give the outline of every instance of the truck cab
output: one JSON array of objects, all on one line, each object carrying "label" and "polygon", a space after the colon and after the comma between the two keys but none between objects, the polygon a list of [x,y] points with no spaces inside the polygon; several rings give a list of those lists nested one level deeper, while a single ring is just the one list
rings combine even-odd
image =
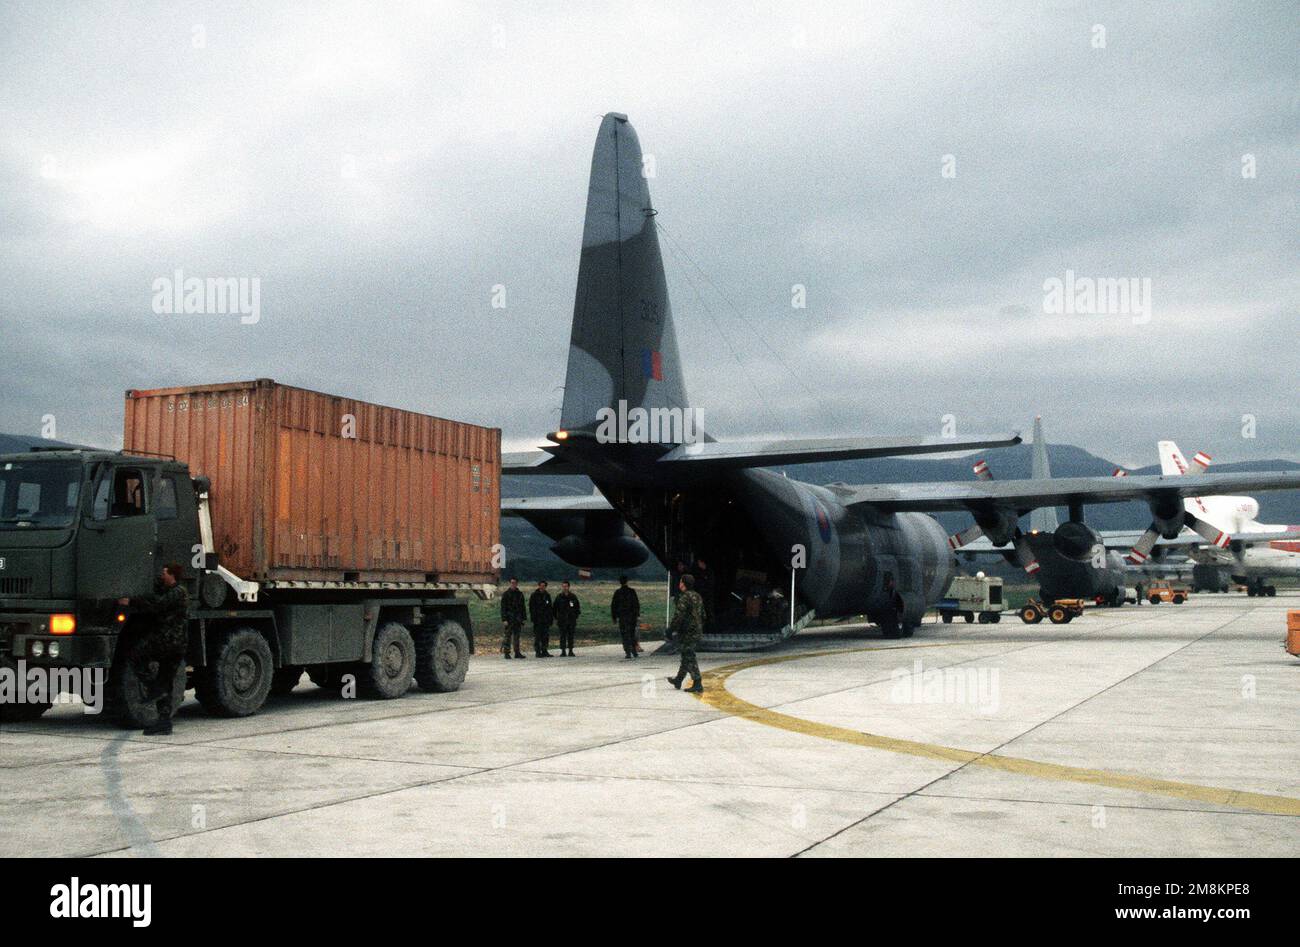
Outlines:
[{"label": "truck cab", "polygon": [[[38,450],[0,456],[0,662],[14,668],[21,659],[28,667],[112,669],[120,638],[130,623],[129,611],[118,605],[118,599],[150,594],[161,566],[174,561],[183,565],[190,585],[197,574],[192,564],[198,537],[194,492],[185,465],[173,461],[101,451]],[[38,716],[46,706],[5,704],[0,712],[7,719]]]}]

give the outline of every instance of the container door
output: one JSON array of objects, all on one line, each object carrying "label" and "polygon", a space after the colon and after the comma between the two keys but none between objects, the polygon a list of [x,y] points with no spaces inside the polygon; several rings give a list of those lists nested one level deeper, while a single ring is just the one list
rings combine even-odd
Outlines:
[{"label": "container door", "polygon": [[149,505],[149,484],[154,472],[140,467],[104,465],[97,476],[92,493],[91,507],[79,531],[77,556],[79,598],[108,600],[152,593],[158,568],[156,561],[157,525]]}]

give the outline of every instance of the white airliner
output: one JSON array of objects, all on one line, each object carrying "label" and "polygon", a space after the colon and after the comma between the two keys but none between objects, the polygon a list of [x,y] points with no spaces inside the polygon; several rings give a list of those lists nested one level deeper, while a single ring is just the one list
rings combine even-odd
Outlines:
[{"label": "white airliner", "polygon": [[[1259,502],[1250,496],[1221,496],[1189,497],[1184,501],[1187,512],[1218,529],[1229,538],[1226,549],[1209,544],[1195,545],[1188,550],[1188,558],[1198,565],[1210,566],[1247,586],[1248,595],[1275,595],[1275,588],[1263,580],[1270,577],[1300,577],[1300,538],[1295,535],[1300,527],[1258,523]],[[1189,464],[1173,441],[1159,441],[1162,474],[1194,476],[1208,469],[1212,457],[1199,451]]]}]

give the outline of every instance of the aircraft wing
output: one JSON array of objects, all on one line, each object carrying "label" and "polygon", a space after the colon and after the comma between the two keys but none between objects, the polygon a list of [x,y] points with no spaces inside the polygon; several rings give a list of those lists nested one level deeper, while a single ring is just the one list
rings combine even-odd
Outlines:
[{"label": "aircraft wing", "polygon": [[[1105,548],[1112,550],[1129,551],[1143,536],[1145,530],[1098,530],[1097,534]],[[953,551],[959,555],[1005,556],[1012,547],[1009,543],[1003,546],[994,546],[986,535],[965,543]],[[1158,547],[1169,550],[1206,545],[1206,540],[1191,530],[1186,530],[1173,540],[1161,538],[1156,542]],[[1271,541],[1288,538],[1291,534],[1272,534],[1268,540],[1255,540],[1256,542]]]},{"label": "aircraft wing", "polygon": [[[1232,543],[1246,546],[1264,544],[1280,541],[1300,541],[1300,530],[1289,529],[1284,530],[1235,533],[1231,534]],[[1122,531],[1099,531],[1099,535],[1107,548],[1128,549],[1144,534],[1142,530],[1124,530]],[[1173,540],[1160,539],[1157,544],[1164,547],[1184,547],[1208,545],[1205,538],[1190,530],[1185,531]]]},{"label": "aircraft wing", "polygon": [[1038,507],[1133,501],[1157,501],[1215,494],[1300,488],[1300,472],[1234,472],[1217,474],[1205,473],[1194,477],[1149,475],[1120,477],[1087,477],[990,481],[886,484],[835,487],[840,499],[846,506],[864,504],[886,513],[909,511],[927,512],[1002,509],[1022,513]]},{"label": "aircraft wing", "polygon": [[658,459],[657,463],[712,469],[765,467],[826,461],[955,452],[1011,446],[1022,442],[1019,432],[1012,432],[983,437],[954,438],[934,437],[905,438],[881,437],[759,440],[753,441],[713,441],[678,445]]}]

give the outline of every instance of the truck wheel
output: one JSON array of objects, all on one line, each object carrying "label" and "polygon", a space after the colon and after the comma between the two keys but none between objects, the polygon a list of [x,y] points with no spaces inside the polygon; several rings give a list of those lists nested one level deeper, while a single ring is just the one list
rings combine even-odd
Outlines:
[{"label": "truck wheel", "polygon": [[[136,671],[135,651],[139,646],[139,639],[127,641],[124,647],[119,647],[109,674],[106,708],[110,716],[124,728],[139,729],[153,725],[158,719],[156,702],[143,700],[142,683]],[[185,661],[180,661],[173,683],[173,714],[183,702],[188,681]]]},{"label": "truck wheel", "polygon": [[1000,623],[1001,613],[995,612],[990,613],[990,622],[995,624]]},{"label": "truck wheel", "polygon": [[449,692],[458,690],[466,677],[470,652],[468,636],[458,622],[448,620],[441,623],[435,628],[422,628],[415,637],[416,651],[415,679],[421,689],[427,692]]},{"label": "truck wheel", "polygon": [[1022,621],[1026,624],[1036,624],[1042,621],[1043,613],[1032,606],[1026,605],[1020,610],[1019,615]]},{"label": "truck wheel", "polygon": [[944,624],[951,624],[953,616],[950,612],[942,612],[941,615],[941,619]]},{"label": "truck wheel", "polygon": [[1161,598],[1157,595],[1150,595],[1149,600],[1150,604],[1156,605],[1160,604]]},{"label": "truck wheel", "polygon": [[974,614],[970,612],[966,612],[964,615],[964,619],[966,623],[973,623],[975,619],[974,618]]},{"label": "truck wheel", "polygon": [[[0,704],[0,722],[7,723],[30,721],[39,719],[53,704],[46,702],[36,703],[11,703],[5,702]],[[7,671],[12,680],[17,681],[17,663],[10,657],[0,657],[0,668]]]},{"label": "truck wheel", "polygon": [[296,687],[300,681],[304,671],[303,666],[287,666],[275,670],[273,674],[270,695],[277,697],[288,696]]},{"label": "truck wheel", "polygon": [[382,699],[394,699],[409,691],[416,667],[416,647],[411,634],[404,625],[397,622],[387,622],[375,634],[370,664],[359,665],[358,689],[364,696]]},{"label": "truck wheel", "polygon": [[207,711],[215,716],[240,717],[254,715],[264,704],[270,691],[274,671],[271,650],[264,636],[252,628],[240,627],[219,638],[212,663],[196,673],[195,687],[197,698]]},{"label": "truck wheel", "polygon": [[1073,616],[1064,608],[1060,606],[1053,606],[1048,613],[1049,620],[1054,624],[1064,624],[1069,622]]},{"label": "truck wheel", "polygon": [[1172,599],[1173,604],[1178,605],[1182,604],[1185,600],[1184,596],[1180,594],[1175,594]]}]

